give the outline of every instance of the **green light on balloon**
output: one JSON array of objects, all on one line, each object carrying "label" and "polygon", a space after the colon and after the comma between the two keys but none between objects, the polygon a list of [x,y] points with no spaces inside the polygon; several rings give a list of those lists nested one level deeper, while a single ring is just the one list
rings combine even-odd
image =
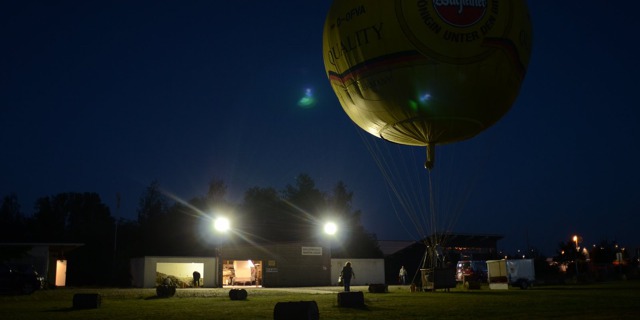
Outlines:
[{"label": "green light on balloon", "polygon": [[410,108],[414,111],[415,111],[418,109],[418,105],[417,102],[413,101],[414,100],[409,100],[409,102],[408,103]]},{"label": "green light on balloon", "polygon": [[305,90],[305,94],[298,102],[298,106],[302,107],[303,108],[310,108],[314,106],[316,102],[315,97],[314,99],[312,91],[309,87]]}]

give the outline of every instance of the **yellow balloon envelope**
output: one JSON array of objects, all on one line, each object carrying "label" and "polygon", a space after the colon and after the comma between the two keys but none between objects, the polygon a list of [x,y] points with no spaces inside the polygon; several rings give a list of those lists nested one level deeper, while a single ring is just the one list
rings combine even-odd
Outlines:
[{"label": "yellow balloon envelope", "polygon": [[323,44],[325,69],[335,92],[344,110],[357,125],[374,136],[399,144],[428,147],[427,167],[433,166],[433,146],[470,138],[494,124],[508,111],[516,98],[530,58],[532,35],[526,0],[336,0],[329,11],[324,27]]}]

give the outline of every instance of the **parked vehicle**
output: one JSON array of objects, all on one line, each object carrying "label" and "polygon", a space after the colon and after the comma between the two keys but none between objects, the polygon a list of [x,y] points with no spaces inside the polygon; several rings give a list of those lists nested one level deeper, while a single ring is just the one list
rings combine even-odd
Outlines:
[{"label": "parked vehicle", "polygon": [[491,260],[487,261],[487,265],[489,286],[492,289],[508,289],[509,285],[526,289],[532,286],[535,282],[535,272],[533,259],[529,259],[507,260],[503,259],[501,260]]},{"label": "parked vehicle", "polygon": [[463,261],[458,261],[456,271],[456,281],[461,282],[469,281],[476,282],[487,282],[487,266],[485,261],[467,260],[461,260]]},{"label": "parked vehicle", "polygon": [[37,290],[42,288],[44,280],[34,269],[32,266],[24,265],[11,265],[3,262],[0,266],[0,293],[5,294],[30,294]]}]

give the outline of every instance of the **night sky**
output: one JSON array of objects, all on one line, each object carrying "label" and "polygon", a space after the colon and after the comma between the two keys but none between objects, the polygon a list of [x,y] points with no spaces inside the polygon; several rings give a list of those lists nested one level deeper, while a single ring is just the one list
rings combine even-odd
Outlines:
[{"label": "night sky", "polygon": [[[403,175],[426,181],[428,174],[423,167],[424,149],[396,146],[369,136],[351,122],[332,91],[323,66],[322,29],[331,1],[23,1],[1,1],[0,9],[0,197],[16,192],[24,213],[31,215],[36,198],[66,192],[98,192],[115,217],[135,219],[139,197],[154,179],[165,191],[186,200],[205,194],[210,180],[221,179],[228,185],[228,198],[239,203],[249,186],[272,187],[281,190],[303,172],[311,176],[322,191],[329,191],[341,179],[354,194],[354,208],[361,210],[364,226],[383,240],[416,239],[416,229],[383,178],[369,145],[417,159],[412,165],[394,164],[390,168],[405,171]],[[439,217],[449,222],[453,232],[503,234],[499,247],[511,251],[532,246],[551,256],[560,241],[570,241],[573,234],[581,234],[586,245],[613,239],[628,247],[639,247],[640,177],[636,164],[640,163],[638,92],[640,86],[636,21],[640,6],[636,1],[608,3],[592,1],[528,1],[534,29],[533,55],[518,98],[509,113],[494,126],[470,140],[438,148],[435,168],[431,171]],[[411,187],[399,180],[395,186],[410,201],[423,204],[428,195]],[[298,103],[309,93],[315,101],[308,107]],[[116,193],[121,193],[121,208],[116,210]]]}]

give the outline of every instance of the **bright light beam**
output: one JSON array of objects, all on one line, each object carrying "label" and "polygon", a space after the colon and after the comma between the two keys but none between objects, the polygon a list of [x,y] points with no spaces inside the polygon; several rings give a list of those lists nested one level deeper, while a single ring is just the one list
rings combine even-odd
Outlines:
[{"label": "bright light beam", "polygon": [[331,222],[327,222],[324,226],[324,232],[327,234],[332,235],[336,234],[337,230],[337,226],[335,223]]},{"label": "bright light beam", "polygon": [[214,226],[215,230],[221,232],[225,232],[229,230],[230,228],[230,222],[227,218],[221,217],[219,217],[214,220]]}]

